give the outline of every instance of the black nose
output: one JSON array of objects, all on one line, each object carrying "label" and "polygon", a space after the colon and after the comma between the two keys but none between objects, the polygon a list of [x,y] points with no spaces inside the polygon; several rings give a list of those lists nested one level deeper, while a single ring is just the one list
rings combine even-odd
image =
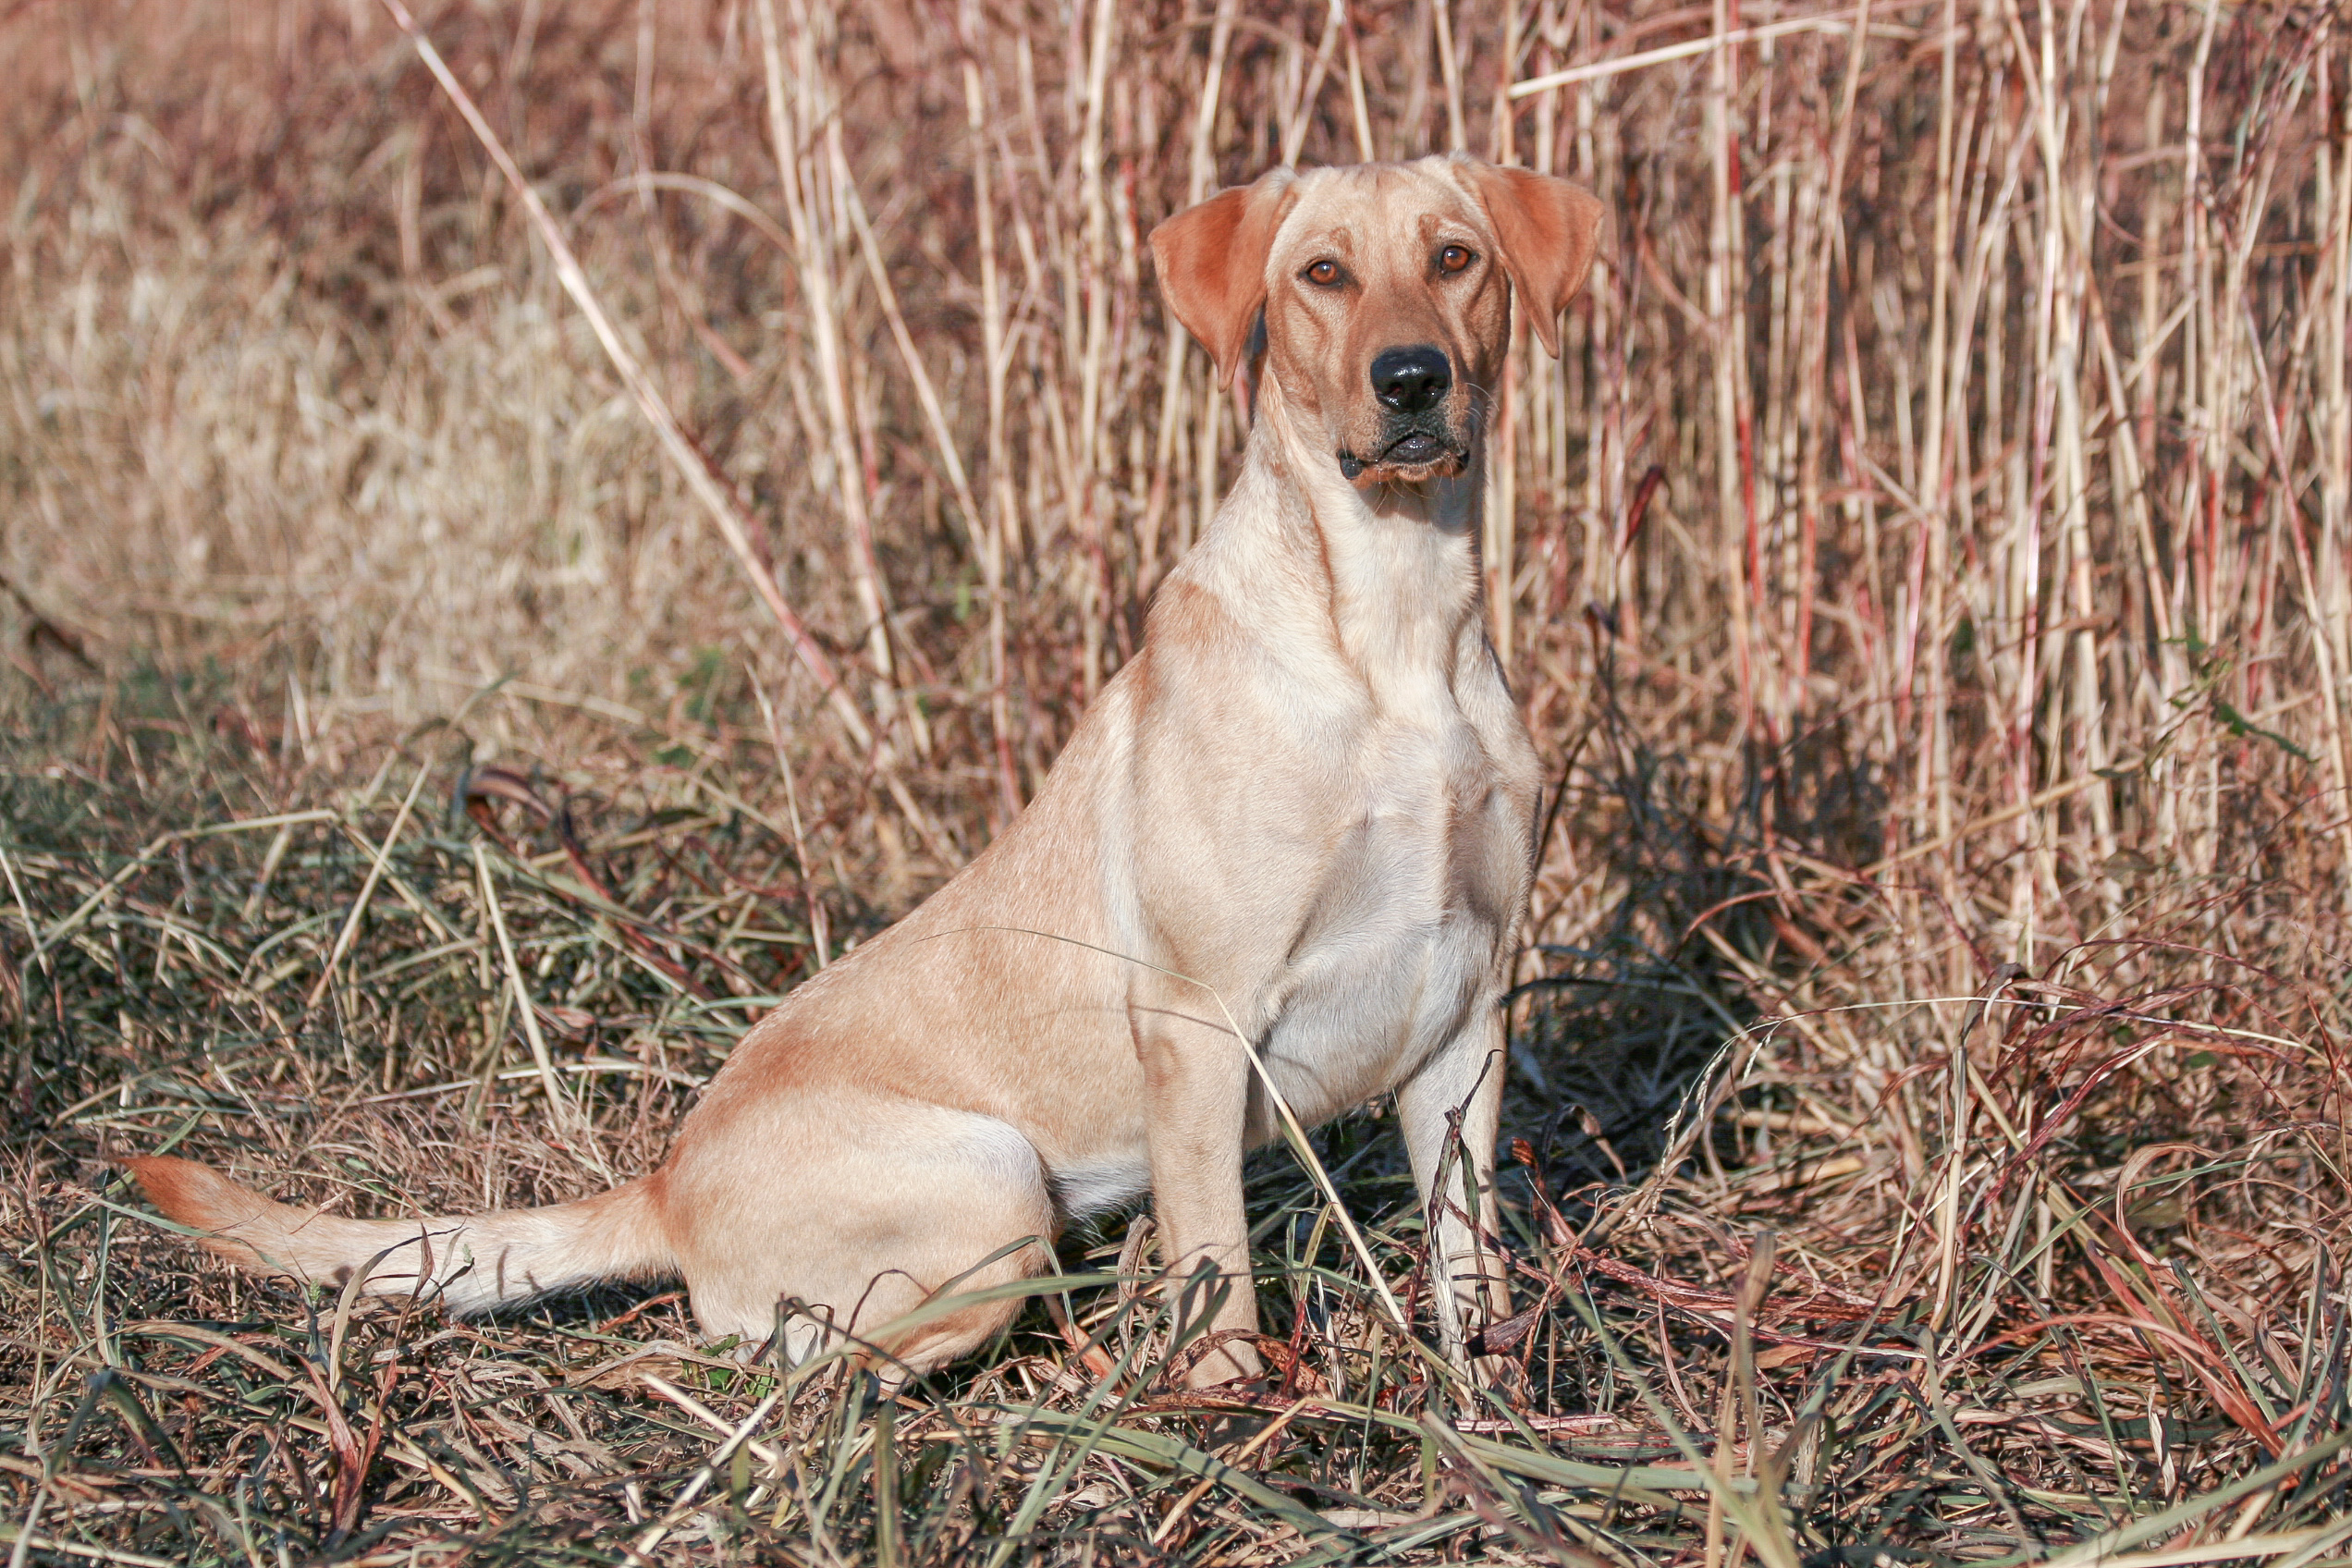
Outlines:
[{"label": "black nose", "polygon": [[1436,405],[1449,392],[1452,379],[1449,359],[1443,350],[1428,345],[1382,350],[1372,362],[1369,377],[1378,402],[1401,414],[1419,413]]}]

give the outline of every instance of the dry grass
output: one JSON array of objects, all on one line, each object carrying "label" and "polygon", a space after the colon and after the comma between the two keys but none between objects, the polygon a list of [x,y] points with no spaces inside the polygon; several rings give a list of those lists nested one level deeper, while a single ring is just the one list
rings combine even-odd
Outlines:
[{"label": "dry grass", "polygon": [[[373,5],[55,5],[0,7],[0,1090],[9,1105],[0,1289],[0,1529],[21,1562],[1343,1561],[1801,1562],[2352,1562],[2352,1071],[2351,522],[2352,62],[2333,12],[2275,5],[1890,3],[1836,9],[1462,0],[1329,6],[447,5],[421,20],[545,202],[619,337],[723,482],[697,497],[450,101]],[[1560,785],[1513,1018],[1525,1402],[1497,1404],[1388,1331],[1319,1192],[1280,1149],[1252,1181],[1267,1322],[1296,1353],[1256,1412],[1177,1398],[1145,1238],[1071,1237],[1066,1294],[1037,1303],[998,1353],[885,1407],[837,1366],[751,1375],[704,1359],[668,1295],[594,1297],[475,1326],[244,1282],[137,1219],[104,1155],[174,1144],[309,1197],[379,1212],[565,1196],[648,1164],[749,1013],[952,870],[1030,790],[1233,469],[1235,415],[1152,296],[1139,236],[1186,200],[1282,158],[1347,159],[1460,144],[1585,178],[1618,214],[1612,261],[1569,319],[1565,359],[1514,358],[1487,544],[1500,640]],[[1384,1123],[1354,1118],[1317,1140],[1400,1296],[1415,1301],[1418,1225]],[[811,631],[797,654],[709,524],[717,512]]]}]

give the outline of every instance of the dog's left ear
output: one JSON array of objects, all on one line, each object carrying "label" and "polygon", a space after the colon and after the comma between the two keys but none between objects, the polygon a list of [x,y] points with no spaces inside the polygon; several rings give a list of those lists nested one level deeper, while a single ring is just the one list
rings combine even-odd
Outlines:
[{"label": "dog's left ear", "polygon": [[1565,306],[1584,286],[1599,247],[1604,207],[1594,195],[1567,181],[1525,170],[1464,160],[1459,169],[1484,206],[1495,230],[1507,273],[1544,349],[1555,357],[1559,352],[1559,318]]},{"label": "dog's left ear", "polygon": [[1267,298],[1265,273],[1273,238],[1290,206],[1294,173],[1278,166],[1245,187],[1231,188],[1171,217],[1154,229],[1149,238],[1163,296],[1175,316],[1216,360],[1221,386],[1231,384]]}]

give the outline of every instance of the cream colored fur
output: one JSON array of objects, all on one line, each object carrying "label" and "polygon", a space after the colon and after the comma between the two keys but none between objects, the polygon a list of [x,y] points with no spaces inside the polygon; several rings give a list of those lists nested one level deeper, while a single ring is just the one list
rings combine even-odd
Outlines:
[{"label": "cream colored fur", "polygon": [[[1500,1265],[1464,1213],[1487,1209],[1504,1061],[1499,1006],[1530,879],[1538,764],[1487,637],[1476,549],[1484,479],[1482,389],[1501,375],[1514,281],[1548,346],[1592,255],[1599,205],[1563,183],[1451,158],[1413,164],[1274,174],[1176,217],[1153,237],[1164,293],[1231,376],[1262,310],[1268,347],[1243,469],[1205,537],[1158,591],[1144,645],[1089,711],[1033,804],[989,849],[901,923],[802,985],[746,1035],[653,1174],[580,1204],[447,1219],[357,1221],[272,1205],[197,1165],[160,1158],[131,1162],[157,1207],[241,1263],[329,1283],[365,1270],[373,1292],[431,1290],[464,1312],[613,1276],[682,1275],[704,1329],[806,1354],[835,1326],[874,1330],[955,1280],[967,1289],[1031,1273],[1070,1218],[1153,1194],[1169,1262],[1180,1274],[1207,1259],[1234,1280],[1210,1329],[1252,1329],[1242,1157],[1279,1129],[1227,1017],[1251,1036],[1289,1106],[1310,1125],[1390,1091],[1434,1219],[1441,1329],[1457,1353],[1475,1322],[1508,1309]],[[1453,366],[1437,459],[1377,461],[1393,423],[1367,381],[1376,354],[1434,344]],[[924,1370],[984,1344],[1016,1310],[1004,1302],[954,1311],[879,1347],[900,1369]],[[1243,1341],[1203,1358],[1196,1382],[1256,1370]],[[1447,1160],[1451,1117],[1470,1159]]]}]

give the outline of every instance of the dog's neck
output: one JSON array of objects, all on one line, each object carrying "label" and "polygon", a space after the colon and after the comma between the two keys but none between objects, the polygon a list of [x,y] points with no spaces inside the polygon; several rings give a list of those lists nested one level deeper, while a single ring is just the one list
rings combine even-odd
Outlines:
[{"label": "dog's neck", "polygon": [[1485,631],[1478,557],[1485,481],[1483,444],[1475,441],[1458,474],[1412,484],[1353,484],[1344,477],[1319,419],[1292,406],[1270,374],[1262,382],[1243,466],[1211,545],[1218,554],[1231,553],[1242,591],[1268,592],[1277,572],[1284,587],[1318,597],[1337,653],[1381,699],[1404,699],[1431,683],[1451,684],[1465,656],[1479,656]]}]

